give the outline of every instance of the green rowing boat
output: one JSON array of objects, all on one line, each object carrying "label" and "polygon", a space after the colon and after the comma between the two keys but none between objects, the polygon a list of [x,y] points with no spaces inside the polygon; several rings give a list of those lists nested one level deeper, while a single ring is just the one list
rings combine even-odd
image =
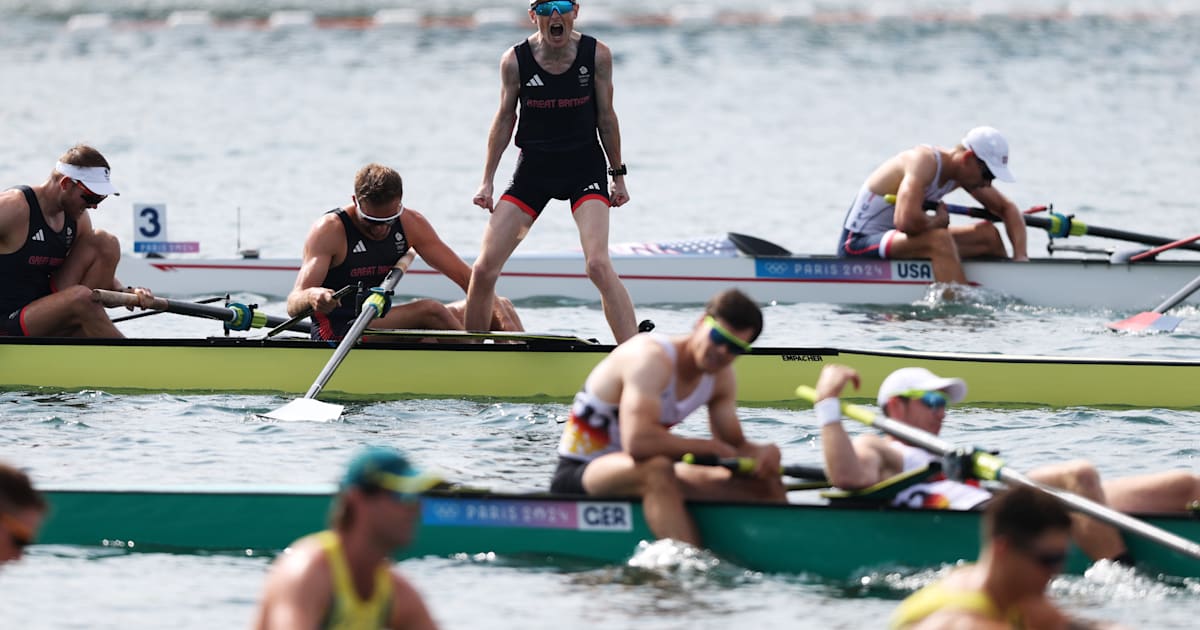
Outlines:
[{"label": "green rowing boat", "polygon": [[[740,404],[796,407],[793,391],[798,384],[816,382],[820,370],[827,361],[851,365],[863,376],[862,396],[870,397],[886,375],[902,366],[923,366],[939,374],[962,377],[971,383],[967,405],[1090,406],[1200,408],[1200,361],[1080,358],[981,354],[798,348],[757,348],[735,362]],[[19,390],[203,393],[304,393],[334,350],[324,343],[295,339],[208,338],[204,339],[65,339],[0,337],[0,389]],[[416,343],[393,339],[357,345],[322,391],[322,398],[345,400],[476,397],[480,398],[569,400],[610,347],[568,337],[545,336],[516,343]]]},{"label": "green rowing boat", "polygon": [[[841,581],[879,570],[913,570],[977,557],[980,513],[843,506],[699,502],[689,505],[707,546],[717,555],[744,568],[769,572],[804,573]],[[145,489],[51,489],[45,491],[53,508],[41,534],[40,544],[95,546],[150,552],[272,554],[304,535],[324,528],[333,489],[211,488]],[[652,540],[638,501],[446,490],[423,495],[421,524],[414,543],[402,557],[448,556],[481,553],[550,559],[581,559],[604,563],[622,563],[632,556],[641,540]],[[1200,561],[1136,537],[1126,536],[1131,551],[1145,572],[1176,577],[1200,577]],[[1200,519],[1184,516],[1149,516],[1146,522],[1192,540],[1200,540]],[[1087,565],[1086,559],[1075,550],[1066,570],[1080,573]]]}]

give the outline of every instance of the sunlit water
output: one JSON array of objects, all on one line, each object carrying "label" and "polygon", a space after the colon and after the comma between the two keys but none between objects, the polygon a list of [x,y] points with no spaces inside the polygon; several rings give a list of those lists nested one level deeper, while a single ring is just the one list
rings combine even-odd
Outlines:
[{"label": "sunlit water", "polygon": [[[586,9],[579,25],[606,40],[616,52],[616,96],[633,203],[613,212],[613,241],[641,241],[738,231],[771,239],[795,251],[829,253],[846,205],[869,169],[891,152],[921,142],[952,144],[972,125],[991,124],[1007,131],[1018,182],[1004,188],[1022,207],[1050,202],[1095,224],[1178,237],[1200,232],[1192,183],[1200,173],[1198,19],[1092,17],[1052,19],[794,21],[776,25],[685,24],[673,27],[587,26]],[[87,10],[112,10],[116,19],[153,18],[201,3],[1,3],[0,28],[0,182],[40,183],[63,148],[81,140],[103,149],[125,194],[94,213],[96,224],[132,241],[131,202],[168,202],[171,240],[200,240],[204,256],[230,256],[239,245],[293,258],[312,218],[347,199],[354,170],[372,159],[396,166],[406,177],[406,203],[427,213],[447,242],[463,253],[476,251],[486,215],[470,203],[481,172],[486,132],[496,104],[498,54],[527,33],[524,28],[279,29],[126,27],[68,32],[64,16]],[[0,458],[28,467],[40,483],[211,482],[313,483],[331,481],[361,443],[392,443],[455,480],[518,491],[545,487],[566,405],[447,400],[354,403],[338,424],[268,424],[252,417],[285,401],[275,396],[118,395],[90,391],[61,394],[0,392]],[[690,628],[753,624],[816,628],[878,627],[902,596],[936,575],[868,575],[847,584],[748,572],[705,554],[661,543],[639,551],[629,566],[530,563],[512,559],[430,558],[403,563],[444,627],[554,628],[583,623],[600,627]],[[266,559],[101,552],[67,548],[36,548],[25,561],[0,572],[3,628],[243,627],[248,624],[266,566]],[[769,305],[763,344],[1197,359],[1199,328],[1194,307],[1174,335],[1112,335],[1102,324],[1154,306],[1132,303],[1126,312],[1044,309],[981,293],[959,303],[921,302],[908,307]],[[1196,410],[972,409],[957,412],[946,439],[998,448],[1019,469],[1085,455],[1110,476],[1197,464]],[[1072,612],[1138,627],[1192,627],[1200,609],[1196,584],[1166,584],[1100,565],[1090,575],[1056,580],[1054,593]],[[788,462],[819,461],[812,415],[798,410],[743,409],[749,435],[782,444]],[[521,305],[529,329],[608,338],[598,305],[541,301]],[[558,250],[577,246],[574,226],[560,203],[541,217],[523,248]],[[162,315],[121,324],[128,334],[158,336],[219,335],[218,325]],[[666,332],[686,330],[697,318],[696,308],[639,308]],[[516,155],[510,148],[495,183],[504,186]],[[1030,253],[1041,253],[1047,238],[1031,231]],[[701,414],[682,428],[695,434],[706,425]],[[364,2],[337,6],[369,12],[382,6]],[[396,378],[421,366],[397,365]]]}]

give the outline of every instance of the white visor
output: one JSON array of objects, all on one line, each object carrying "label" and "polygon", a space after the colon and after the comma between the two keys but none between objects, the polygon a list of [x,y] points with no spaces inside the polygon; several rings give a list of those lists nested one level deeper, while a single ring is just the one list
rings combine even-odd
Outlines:
[{"label": "white visor", "polygon": [[55,170],[59,173],[67,177],[80,182],[96,195],[116,195],[120,194],[110,181],[110,169],[105,167],[96,167],[80,166],[56,161]]}]

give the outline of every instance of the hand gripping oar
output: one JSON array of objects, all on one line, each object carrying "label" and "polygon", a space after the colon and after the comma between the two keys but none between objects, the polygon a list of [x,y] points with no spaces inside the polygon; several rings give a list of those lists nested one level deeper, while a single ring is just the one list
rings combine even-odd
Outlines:
[{"label": "hand gripping oar", "polygon": [[1165,332],[1172,332],[1183,319],[1176,316],[1165,315],[1164,313],[1189,297],[1200,288],[1200,275],[1193,280],[1151,311],[1146,311],[1120,321],[1107,323],[1107,328],[1116,331],[1141,331],[1149,329]]},{"label": "hand gripping oar", "polygon": [[[196,317],[215,319],[224,322],[227,330],[243,331],[266,326],[279,326],[289,321],[280,317],[269,316],[257,310],[257,306],[232,303],[222,306],[213,306],[200,303],[174,300],[165,298],[155,297],[149,303],[147,308],[157,311],[162,311]],[[127,306],[136,307],[140,305],[137,294],[100,289],[94,289],[93,300],[107,307]],[[307,332],[307,327],[297,326],[293,330]]]},{"label": "hand gripping oar", "polygon": [[316,397],[327,383],[337,368],[352,348],[356,344],[371,321],[385,312],[390,301],[390,296],[415,256],[415,251],[411,249],[392,267],[379,288],[373,290],[371,295],[364,301],[362,311],[352,324],[345,336],[339,343],[335,351],[303,398],[294,400],[280,408],[263,415],[268,418],[281,421],[309,420],[314,421],[332,421],[339,418],[344,406],[318,401]]},{"label": "hand gripping oar", "polygon": [[[1035,488],[1050,495],[1071,509],[1112,526],[1143,537],[1194,559],[1200,560],[1200,544],[1148,524],[1125,514],[1071,493],[1035,481],[1021,473],[1007,468],[1005,462],[996,455],[978,450],[971,452],[959,448],[929,433],[889,418],[878,416],[866,408],[843,402],[841,406],[842,413],[847,417],[877,428],[890,435],[943,457],[953,457],[969,453],[973,476],[982,480],[1000,481],[1010,485],[1020,485]],[[802,385],[795,390],[798,397],[812,402],[816,401],[816,391],[811,387]]]},{"label": "hand gripping oar", "polygon": [[[272,337],[285,330],[296,330],[295,326],[304,319],[312,315],[315,309],[310,305],[294,316],[266,332],[260,339],[266,339]],[[338,301],[356,289],[356,285],[349,285],[332,294],[333,301]]]},{"label": "hand gripping oar", "polygon": [[[757,468],[757,459],[746,457],[720,458],[714,455],[687,453],[679,460],[685,463],[706,466],[719,466],[738,474],[750,474]],[[781,465],[780,474],[784,476],[817,481],[827,482],[826,474],[823,468],[815,466],[801,465]]]},{"label": "hand gripping oar", "polygon": [[[1152,245],[1172,245],[1176,248],[1200,251],[1200,245],[1188,242],[1180,243],[1175,239],[1089,225],[1071,216],[1051,212],[1048,218],[1026,214],[1022,215],[1026,225],[1043,229],[1053,238],[1061,238],[1087,235]],[[986,219],[992,221],[1001,220],[997,216],[983,208],[946,203],[947,211],[951,213]],[[927,202],[922,206],[928,209],[936,209],[938,202]]]}]

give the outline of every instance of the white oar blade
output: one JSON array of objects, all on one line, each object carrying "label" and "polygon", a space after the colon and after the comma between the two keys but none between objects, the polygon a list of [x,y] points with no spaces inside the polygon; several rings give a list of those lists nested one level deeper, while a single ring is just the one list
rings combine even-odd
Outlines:
[{"label": "white oar blade", "polygon": [[340,419],[344,406],[325,402],[310,398],[298,398],[281,407],[261,416],[273,420],[285,422],[332,422]]}]

